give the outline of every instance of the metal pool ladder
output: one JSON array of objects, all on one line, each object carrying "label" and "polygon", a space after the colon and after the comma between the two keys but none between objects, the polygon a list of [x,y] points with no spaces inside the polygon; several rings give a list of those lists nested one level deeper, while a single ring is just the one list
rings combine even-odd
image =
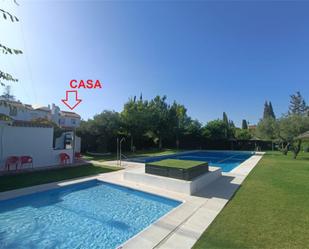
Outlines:
[{"label": "metal pool ladder", "polygon": [[124,137],[119,140],[119,138],[117,138],[117,166],[118,164],[121,168],[122,164],[122,157],[126,159],[129,158],[123,154],[122,153],[122,142],[126,141],[125,140],[125,137]]}]

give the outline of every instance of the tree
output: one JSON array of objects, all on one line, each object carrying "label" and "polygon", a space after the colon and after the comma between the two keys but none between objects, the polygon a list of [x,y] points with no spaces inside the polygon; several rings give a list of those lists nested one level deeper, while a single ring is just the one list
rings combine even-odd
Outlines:
[{"label": "tree", "polygon": [[305,101],[299,91],[289,97],[291,98],[290,101],[289,110],[288,114],[291,115],[307,115],[308,113],[308,106],[307,106]]},{"label": "tree", "polygon": [[176,139],[176,148],[179,149],[181,135],[185,133],[185,130],[186,128],[189,124],[191,120],[190,119],[187,115],[187,110],[184,106],[179,104],[174,101],[169,111],[169,122],[171,122],[172,130],[174,130],[175,135]]},{"label": "tree", "polygon": [[267,119],[270,115],[269,114],[269,106],[267,101],[266,100],[264,104],[263,119]]},{"label": "tree", "polygon": [[141,95],[139,100],[137,102],[136,97],[129,99],[129,101],[128,102],[124,104],[124,108],[122,112],[121,113],[121,118],[126,134],[126,135],[130,137],[130,145],[131,151],[134,151],[135,146],[134,143],[134,139],[141,139],[144,134],[146,133],[149,128],[150,111],[149,113],[148,111],[148,101],[143,100]]},{"label": "tree", "polygon": [[92,151],[105,152],[114,150],[116,147],[116,139],[122,129],[121,125],[120,114],[114,111],[110,111],[105,110],[102,113],[95,115],[93,119],[86,121],[81,122],[81,126],[77,129],[77,133],[83,141],[82,145],[83,147],[83,151]]},{"label": "tree", "polygon": [[275,114],[273,110],[272,103],[267,101],[266,100],[264,106],[263,119],[271,118],[275,119],[275,117],[276,119]]},{"label": "tree", "polygon": [[15,100],[15,96],[11,94],[11,86],[8,85],[6,86],[5,87],[4,93],[0,96],[3,100],[9,101],[13,101]]},{"label": "tree", "polygon": [[226,113],[227,112],[223,112],[223,122],[226,123],[227,126],[229,126],[229,122],[228,117]]},{"label": "tree", "polygon": [[225,124],[225,137],[228,137],[229,135],[229,122],[228,117],[226,113],[227,112],[223,112],[223,121]]},{"label": "tree", "polygon": [[168,121],[170,116],[169,115],[169,111],[170,107],[167,103],[166,101],[167,97],[166,96],[160,97],[161,96],[157,96],[149,102],[149,111],[151,114],[151,118],[150,125],[151,123],[151,128],[148,133],[150,137],[152,137],[153,141],[158,144],[158,148],[162,150],[162,141],[168,136],[171,126],[171,125]]},{"label": "tree", "polygon": [[[19,80],[15,78],[10,74],[5,72],[3,72],[0,68],[0,84],[3,86],[7,85],[3,82],[3,80],[12,82],[16,82]],[[13,49],[6,46],[0,43],[0,49],[3,54],[14,54],[16,55],[24,53],[21,50],[17,49]],[[0,9],[0,13],[1,12],[4,19],[7,20],[11,20],[11,22],[19,22],[19,19],[14,15],[2,9]],[[13,2],[17,5],[18,5],[16,1]]]},{"label": "tree", "polygon": [[203,136],[210,139],[227,139],[227,138],[225,130],[227,129],[226,124],[223,120],[222,120],[216,119],[218,120],[209,121],[203,128]]},{"label": "tree", "polygon": [[259,138],[269,140],[273,140],[277,138],[278,136],[278,124],[276,120],[272,118],[263,118],[265,119],[261,119],[258,124],[256,130],[256,136]]},{"label": "tree", "polygon": [[252,138],[252,136],[248,129],[241,129],[237,128],[235,132],[235,138],[238,140],[248,140]]},{"label": "tree", "polygon": [[268,106],[269,110],[268,113],[269,111],[269,116],[274,119],[276,119],[276,118],[275,114],[273,110],[272,104],[269,100],[269,105]]},{"label": "tree", "polygon": [[246,120],[244,118],[242,121],[242,128],[243,130],[247,130],[248,129],[248,125]]},{"label": "tree", "polygon": [[282,117],[279,121],[279,134],[278,136],[284,146],[283,151],[284,155],[285,153],[286,155],[289,148],[291,146],[294,153],[294,158],[296,158],[298,153],[300,149],[301,143],[300,141],[295,139],[297,136],[309,130],[309,117],[305,116],[297,115],[288,115],[290,116]]}]

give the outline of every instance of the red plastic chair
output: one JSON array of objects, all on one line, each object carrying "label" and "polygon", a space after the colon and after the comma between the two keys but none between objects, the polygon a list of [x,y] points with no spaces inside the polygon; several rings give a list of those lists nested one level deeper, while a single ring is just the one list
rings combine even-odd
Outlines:
[{"label": "red plastic chair", "polygon": [[8,171],[10,170],[10,166],[13,165],[15,165],[15,169],[17,170],[19,159],[17,156],[11,156],[7,158],[5,165],[6,166]]},{"label": "red plastic chair", "polygon": [[33,167],[33,158],[30,156],[21,156],[20,159],[21,168],[22,168],[24,164],[31,164],[32,169]]},{"label": "red plastic chair", "polygon": [[60,160],[61,164],[67,164],[71,161],[68,160],[70,160],[70,156],[68,154],[64,153],[60,153],[59,156],[60,156]]}]

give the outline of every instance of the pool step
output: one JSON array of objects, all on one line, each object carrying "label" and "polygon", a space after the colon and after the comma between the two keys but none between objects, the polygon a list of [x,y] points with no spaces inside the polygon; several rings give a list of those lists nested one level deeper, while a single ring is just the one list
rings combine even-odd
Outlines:
[{"label": "pool step", "polygon": [[222,175],[220,168],[216,167],[209,167],[209,172],[206,173],[190,181],[183,180],[166,177],[149,174],[145,173],[145,169],[146,168],[142,167],[137,169],[125,171],[123,174],[123,180],[127,181],[164,189],[170,191],[191,195],[197,192],[205,187],[217,179]]}]

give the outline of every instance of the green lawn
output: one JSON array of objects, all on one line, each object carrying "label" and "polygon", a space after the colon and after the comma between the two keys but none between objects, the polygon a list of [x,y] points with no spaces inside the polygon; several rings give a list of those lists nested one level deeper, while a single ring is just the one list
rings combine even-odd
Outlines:
[{"label": "green lawn", "polygon": [[[24,173],[16,175],[0,176],[0,192],[4,191],[36,185],[53,182],[76,178],[85,176],[96,175],[96,174],[109,172],[120,169],[116,168],[102,165],[95,165],[85,165],[76,167],[51,170],[42,171],[38,172],[34,172]],[[170,150],[166,149],[161,151],[155,150],[139,151],[135,153],[131,153],[127,154],[131,157],[144,156],[152,156],[168,154],[172,154],[177,152],[177,150]],[[109,160],[116,160],[116,155],[114,154],[104,156],[97,156],[85,155],[82,157],[86,160],[92,160],[102,162]]]},{"label": "green lawn", "polygon": [[279,153],[267,153],[247,178],[234,197],[227,205],[195,245],[193,249],[202,249],[213,248],[220,249],[224,248],[235,249],[280,249],[298,249],[309,248],[309,153],[303,153],[295,160],[292,159],[292,155],[284,156]]},{"label": "green lawn", "polygon": [[137,151],[137,152],[133,154],[129,154],[130,157],[145,157],[160,156],[172,154],[181,152],[184,150],[168,149],[164,149],[159,151],[157,150],[153,150],[141,151]]},{"label": "green lawn", "polygon": [[[130,152],[124,152],[124,155],[128,157],[128,158],[141,157],[146,157],[159,156],[173,154],[179,152],[181,152],[181,150],[165,149],[161,150],[154,149],[150,150],[146,150],[138,151],[134,153]],[[116,160],[116,154],[114,153],[109,155],[103,156],[95,156],[87,154],[83,155],[83,158],[86,160],[93,160],[97,161],[102,162],[109,160]]]},{"label": "green lawn", "polygon": [[150,165],[161,166],[169,167],[174,168],[187,169],[203,164],[205,164],[205,162],[198,161],[184,160],[170,159],[166,159],[164,160],[158,161],[150,163],[149,163]]},{"label": "green lawn", "polygon": [[18,175],[12,175],[0,176],[0,192],[9,190],[37,185],[47,183],[59,181],[81,177],[86,176],[95,175],[101,173],[111,172],[112,171],[117,170],[117,168],[110,167],[106,166],[82,165],[82,166],[73,167],[69,167],[61,169],[50,170],[33,172],[17,174]]}]

